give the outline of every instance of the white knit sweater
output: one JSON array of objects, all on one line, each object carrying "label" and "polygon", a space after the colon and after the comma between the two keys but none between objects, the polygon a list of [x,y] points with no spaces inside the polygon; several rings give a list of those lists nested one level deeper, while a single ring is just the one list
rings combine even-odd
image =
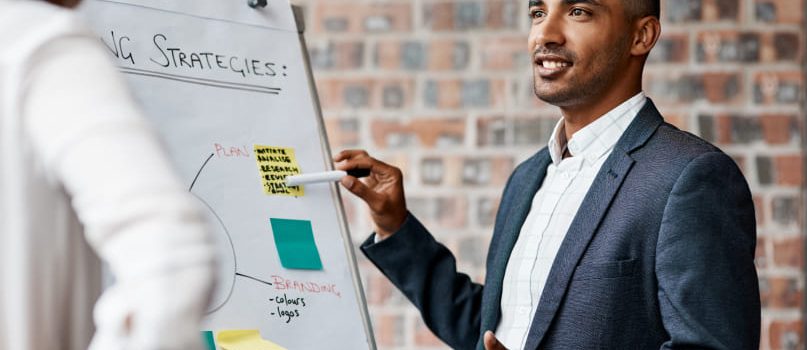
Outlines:
[{"label": "white knit sweater", "polygon": [[[144,123],[97,37],[85,29],[69,12],[41,1],[0,0],[0,349],[29,350],[84,349],[104,350],[195,349],[200,345],[198,328],[213,280],[213,245],[204,227],[202,216],[175,174],[151,129]],[[116,280],[102,295],[99,256],[107,262]]]}]

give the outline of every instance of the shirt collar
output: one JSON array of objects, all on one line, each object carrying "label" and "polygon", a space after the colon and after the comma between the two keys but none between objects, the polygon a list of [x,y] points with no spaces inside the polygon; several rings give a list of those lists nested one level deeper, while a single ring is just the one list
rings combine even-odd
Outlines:
[{"label": "shirt collar", "polygon": [[556,165],[561,162],[563,152],[567,147],[572,156],[582,156],[591,164],[609,152],[615,146],[619,139],[644,105],[647,99],[643,91],[635,95],[573,134],[571,139],[566,142],[564,121],[562,117],[556,125],[548,143],[548,147],[552,162]]}]

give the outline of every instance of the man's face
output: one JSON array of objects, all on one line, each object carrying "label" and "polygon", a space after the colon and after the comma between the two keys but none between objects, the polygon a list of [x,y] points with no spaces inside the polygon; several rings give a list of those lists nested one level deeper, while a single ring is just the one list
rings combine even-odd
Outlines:
[{"label": "man's face", "polygon": [[614,84],[616,75],[625,73],[630,55],[631,36],[622,0],[531,0],[529,9],[532,22],[528,46],[533,59],[534,88],[536,96],[545,102],[561,107],[578,105],[593,101],[607,92]]}]

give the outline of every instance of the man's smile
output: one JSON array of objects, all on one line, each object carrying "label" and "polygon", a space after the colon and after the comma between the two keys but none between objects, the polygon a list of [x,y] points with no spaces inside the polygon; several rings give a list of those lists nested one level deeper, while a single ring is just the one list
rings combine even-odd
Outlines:
[{"label": "man's smile", "polygon": [[554,78],[568,70],[573,65],[572,62],[560,56],[543,54],[538,54],[534,56],[534,61],[538,74],[542,78]]}]

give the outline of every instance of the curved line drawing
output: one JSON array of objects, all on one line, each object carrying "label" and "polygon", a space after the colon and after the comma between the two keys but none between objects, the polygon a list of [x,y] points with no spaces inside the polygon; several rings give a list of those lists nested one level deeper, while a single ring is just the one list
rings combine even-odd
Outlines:
[{"label": "curved line drawing", "polygon": [[[238,263],[232,238],[226,226],[221,218],[211,205],[200,196],[192,191],[192,190],[203,170],[214,155],[212,152],[206,159],[196,174],[191,184],[187,190],[204,205],[216,219],[223,230],[228,242],[231,254],[232,254],[233,268],[229,287],[226,293],[226,297],[221,302],[216,305],[210,305],[210,308],[206,312],[207,315],[214,313],[222,308],[229,301],[232,296],[234,289]],[[211,300],[211,302],[215,302],[215,300]]]},{"label": "curved line drawing", "polygon": [[188,190],[191,194],[201,202],[213,215],[224,232],[230,249],[233,263],[233,269],[231,275],[229,286],[226,297],[219,303],[215,305],[211,305],[209,310],[205,312],[206,316],[216,312],[229,302],[233,294],[237,276],[241,276],[252,280],[261,283],[271,286],[272,283],[244,274],[238,272],[238,265],[237,258],[232,237],[224,222],[211,205],[200,196],[192,191],[193,187],[200,176],[202,171],[215,154],[211,153],[204,162],[196,174]]},{"label": "curved line drawing", "polygon": [[214,155],[214,153],[211,153],[205,161],[197,172],[188,190],[190,192],[193,188],[202,171],[207,164]]},{"label": "curved line drawing", "polygon": [[205,314],[211,314],[221,309],[230,299],[233,294],[238,267],[237,259],[232,238],[228,230],[223,221],[211,206],[206,201],[196,194],[191,192],[191,193],[205,205],[216,218],[224,231],[228,241],[232,255],[233,266],[232,277],[227,295],[222,302],[217,305],[211,305],[211,308]]}]

